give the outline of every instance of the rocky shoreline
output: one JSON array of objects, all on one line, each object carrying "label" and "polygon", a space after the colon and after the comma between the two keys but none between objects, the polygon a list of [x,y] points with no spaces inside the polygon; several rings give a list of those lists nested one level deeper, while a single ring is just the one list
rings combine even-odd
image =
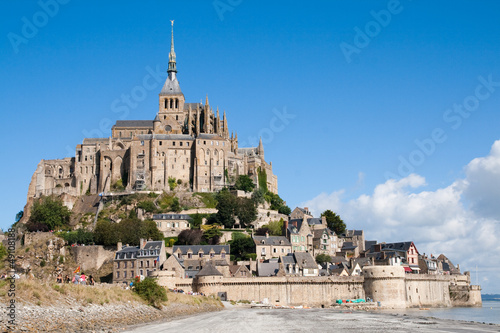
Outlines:
[{"label": "rocky shoreline", "polygon": [[[29,303],[23,304],[17,304],[16,319],[16,324],[10,332],[54,332],[58,333],[75,332],[118,332],[136,325],[168,320],[178,317],[200,313],[220,310],[223,308],[213,304],[202,303],[197,305],[174,303],[164,307],[160,310],[150,306],[134,302],[130,302],[122,304],[106,304],[102,305],[90,304],[86,305],[74,304],[59,304],[52,306],[41,306]],[[2,315],[0,319],[0,332],[9,332],[7,326],[6,305],[2,304]]]}]

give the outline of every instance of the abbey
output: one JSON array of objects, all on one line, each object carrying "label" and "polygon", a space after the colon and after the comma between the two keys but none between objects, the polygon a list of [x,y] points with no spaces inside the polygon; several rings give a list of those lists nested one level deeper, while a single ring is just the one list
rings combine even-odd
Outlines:
[{"label": "abbey", "polygon": [[174,181],[189,191],[202,192],[212,192],[233,184],[238,175],[248,175],[259,185],[258,176],[266,177],[268,190],[274,193],[278,192],[277,179],[272,170],[272,163],[267,163],[264,159],[264,150],[261,140],[258,147],[244,148],[238,147],[238,137],[229,132],[227,119],[225,111],[221,118],[218,107],[214,113],[207,96],[205,103],[187,103],[177,78],[177,72],[172,23],[172,36],[168,67],[168,76],[159,95],[159,109],[154,120],[119,120],[112,128],[111,136],[107,138],[85,138],[82,144],[77,145],[75,157],[56,160],[41,160],[31,182],[28,197],[65,193],[77,196],[87,193],[94,194],[113,191],[117,187],[128,191],[141,190],[169,191],[169,183]]}]

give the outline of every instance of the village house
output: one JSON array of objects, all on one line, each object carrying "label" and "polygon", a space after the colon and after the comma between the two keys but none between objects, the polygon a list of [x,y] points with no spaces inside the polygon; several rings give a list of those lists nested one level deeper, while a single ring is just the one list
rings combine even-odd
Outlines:
[{"label": "village house", "polygon": [[332,256],[336,256],[340,250],[338,246],[338,238],[336,234],[328,228],[323,228],[325,229],[313,230],[313,256],[315,257],[319,254],[324,254]]},{"label": "village house", "polygon": [[315,260],[310,253],[304,252],[295,252],[289,254],[285,256],[280,257],[279,261],[282,265],[286,276],[319,276],[319,269],[318,265]]},{"label": "village house", "polygon": [[358,248],[359,253],[361,253],[365,251],[365,242],[364,231],[362,230],[346,230],[344,234],[340,235],[342,242],[347,242],[352,243],[352,246],[357,246]]},{"label": "village house", "polygon": [[416,247],[412,241],[406,241],[408,242],[386,243],[382,243],[374,245],[374,252],[385,252],[389,253],[394,252],[393,258],[399,256],[401,257],[401,262],[404,267],[406,273],[418,273],[420,270],[418,260],[419,253]]},{"label": "village house", "polygon": [[182,214],[169,213],[165,214],[153,214],[153,220],[156,224],[159,231],[163,233],[164,237],[176,237],[184,230],[190,229],[190,223],[192,219],[188,214]]},{"label": "village house", "polygon": [[230,277],[229,262],[230,245],[179,245],[173,247],[171,256],[167,260],[163,266],[163,271],[171,271],[175,277],[190,278],[194,278],[198,272],[202,269],[209,260],[217,269],[220,272],[226,277]]},{"label": "village house", "polygon": [[299,219],[302,220],[305,216],[306,220],[308,218],[313,218],[313,216],[308,207],[300,208],[301,207],[296,207],[291,213],[290,215],[290,219],[293,220]]},{"label": "village house", "polygon": [[313,247],[313,235],[305,217],[304,219],[291,220],[285,223],[286,229],[286,235],[291,244],[293,252],[305,252],[312,251]]},{"label": "village house", "polygon": [[264,260],[272,258],[277,258],[282,255],[285,255],[292,252],[291,244],[287,238],[283,236],[270,236],[267,232],[265,236],[258,236],[254,235],[252,238],[256,247],[256,260]]},{"label": "village house", "polygon": [[164,241],[147,241],[144,239],[140,239],[140,246],[126,246],[122,248],[122,244],[120,241],[117,245],[117,250],[115,254],[113,265],[113,283],[127,282],[131,281],[137,276],[149,276],[151,273],[160,269],[166,260],[166,257]]}]

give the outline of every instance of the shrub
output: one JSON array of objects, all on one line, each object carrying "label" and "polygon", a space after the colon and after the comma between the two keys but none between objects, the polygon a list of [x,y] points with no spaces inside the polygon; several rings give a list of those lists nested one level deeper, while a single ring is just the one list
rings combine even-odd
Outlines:
[{"label": "shrub", "polygon": [[134,290],[137,294],[151,305],[159,309],[162,307],[162,303],[168,300],[166,292],[164,288],[158,285],[156,281],[152,278],[149,277],[140,282],[137,278],[134,284]]},{"label": "shrub", "polygon": [[67,227],[69,223],[71,214],[70,210],[65,206],[63,204],[62,200],[50,196],[42,197],[33,204],[31,216],[27,224],[28,231],[48,231]]},{"label": "shrub", "polygon": [[147,212],[153,213],[157,211],[157,209],[153,202],[151,201],[142,201],[138,203],[137,207],[143,209]]},{"label": "shrub", "polygon": [[169,187],[171,191],[174,191],[177,185],[176,180],[176,179],[172,177],[169,177],[168,180]]},{"label": "shrub", "polygon": [[40,267],[45,267],[46,266],[46,262],[43,258],[40,263]]}]

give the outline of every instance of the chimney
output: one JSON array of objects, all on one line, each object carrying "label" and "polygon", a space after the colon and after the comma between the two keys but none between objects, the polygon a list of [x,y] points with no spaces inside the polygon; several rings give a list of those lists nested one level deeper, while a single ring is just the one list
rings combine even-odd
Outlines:
[{"label": "chimney", "polygon": [[308,207],[304,207],[304,209],[306,212],[306,213],[310,215],[309,210],[309,208]]},{"label": "chimney", "polygon": [[117,251],[123,250],[122,249],[122,242],[118,242],[117,245]]},{"label": "chimney", "polygon": [[269,239],[269,233],[266,231],[265,235],[267,239],[268,237]]},{"label": "chimney", "polygon": [[139,246],[141,250],[142,249],[143,249],[145,244],[145,240],[144,238],[140,238]]}]

